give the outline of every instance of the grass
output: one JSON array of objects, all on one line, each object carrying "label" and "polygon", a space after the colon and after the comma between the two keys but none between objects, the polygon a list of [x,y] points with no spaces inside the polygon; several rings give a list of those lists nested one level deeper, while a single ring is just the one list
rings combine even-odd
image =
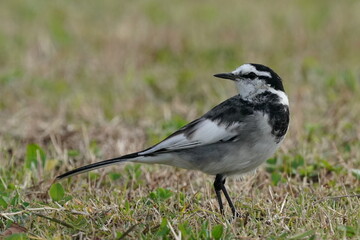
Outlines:
[{"label": "grass", "polygon": [[[280,1],[261,1],[254,3],[234,0],[221,4],[215,1],[175,1],[168,5],[158,1],[24,1],[16,0],[3,2],[0,11],[0,230],[9,239],[181,239],[358,239],[360,235],[360,126],[359,44],[360,4],[356,1],[293,1],[285,3]],[[213,178],[196,172],[162,166],[128,164],[89,173],[52,185],[53,178],[67,170],[92,162],[136,151],[154,144],[179,127],[235,93],[233,84],[212,78],[212,74],[232,70],[244,62],[255,62],[269,65],[282,76],[291,104],[291,122],[290,131],[281,149],[257,173],[240,180],[230,180],[227,184],[236,206],[246,217],[233,221],[219,214],[212,186]],[[19,232],[10,236],[8,231]]]}]

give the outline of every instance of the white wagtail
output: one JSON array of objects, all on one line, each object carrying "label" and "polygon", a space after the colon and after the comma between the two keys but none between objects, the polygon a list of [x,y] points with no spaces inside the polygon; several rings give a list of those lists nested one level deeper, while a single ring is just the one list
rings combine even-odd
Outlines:
[{"label": "white wagtail", "polygon": [[214,187],[219,205],[220,213],[224,213],[221,195],[222,190],[234,216],[237,216],[236,211],[224,185],[226,177],[246,173],[256,169],[259,165],[272,156],[283,140],[288,129],[289,121],[289,104],[287,95],[285,94],[281,78],[271,68],[258,64],[244,64],[232,72],[216,74],[213,76],[234,81],[238,89],[239,93],[216,106],[201,117],[181,128],[159,143],[145,150],[115,158],[95,163],[72,170],[57,177],[57,180],[95,169],[124,162],[151,163],[164,164],[187,169],[198,170],[211,175],[215,175]]}]

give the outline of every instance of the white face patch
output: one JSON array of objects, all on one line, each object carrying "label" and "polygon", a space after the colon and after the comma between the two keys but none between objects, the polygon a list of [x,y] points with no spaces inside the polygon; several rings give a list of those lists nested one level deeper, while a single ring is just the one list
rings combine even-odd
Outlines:
[{"label": "white face patch", "polygon": [[[279,102],[284,105],[289,105],[288,99],[286,95],[283,91],[276,90],[268,84],[262,79],[257,78],[250,80],[242,79],[241,77],[235,81],[237,87],[240,95],[245,99],[251,100],[251,98],[258,94],[260,94],[266,91],[269,91],[275,94],[279,97]],[[258,76],[262,76],[272,78],[271,73],[267,71],[258,71],[254,65],[250,64],[243,64],[231,73],[235,75],[246,75],[252,72]]]},{"label": "white face patch", "polygon": [[260,76],[271,77],[271,74],[269,72],[263,71],[258,71],[253,65],[249,64],[244,64],[242,65],[232,72],[235,75],[245,75],[249,73],[253,72],[257,75]]},{"label": "white face patch", "polygon": [[263,81],[259,79],[255,79],[251,81],[241,81],[241,80],[236,82],[236,85],[238,89],[239,93],[244,99],[251,100],[251,98],[266,91],[268,91],[272,93],[277,95],[279,98],[279,102],[284,105],[289,105],[289,101],[287,96],[283,91],[277,90],[276,90],[263,82]]},{"label": "white face patch", "polygon": [[263,81],[259,79],[255,79],[251,81],[245,81],[239,80],[241,81],[236,81],[236,85],[238,89],[240,95],[245,99],[251,97],[252,95],[260,93],[261,91],[262,86],[266,86],[265,85]]}]

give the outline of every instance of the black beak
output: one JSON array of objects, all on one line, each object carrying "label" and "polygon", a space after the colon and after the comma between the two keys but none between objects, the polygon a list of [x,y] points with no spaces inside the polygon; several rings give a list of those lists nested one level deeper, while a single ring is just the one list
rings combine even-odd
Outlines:
[{"label": "black beak", "polygon": [[235,81],[236,79],[234,74],[232,73],[218,73],[220,74],[216,74],[213,76],[220,78],[227,79]]}]

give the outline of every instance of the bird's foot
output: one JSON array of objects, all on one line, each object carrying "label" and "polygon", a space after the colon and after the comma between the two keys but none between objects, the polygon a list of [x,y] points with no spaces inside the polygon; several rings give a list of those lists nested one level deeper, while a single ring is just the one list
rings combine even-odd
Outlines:
[{"label": "bird's foot", "polygon": [[234,214],[233,215],[229,222],[233,222],[237,220],[242,221],[244,226],[246,225],[248,221],[249,213],[242,214],[242,213],[236,211],[232,213]]}]

